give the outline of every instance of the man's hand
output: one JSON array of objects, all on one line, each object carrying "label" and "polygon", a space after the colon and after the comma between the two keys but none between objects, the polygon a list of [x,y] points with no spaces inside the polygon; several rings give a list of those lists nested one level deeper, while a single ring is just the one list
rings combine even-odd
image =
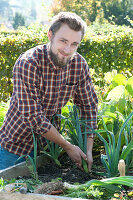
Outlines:
[{"label": "man's hand", "polygon": [[73,145],[69,142],[65,140],[63,136],[59,133],[55,127],[51,125],[51,126],[50,130],[46,133],[44,135],[45,138],[57,144],[63,148],[67,153],[69,156],[76,164],[81,170],[82,168],[82,160],[81,158],[85,159],[87,162],[87,157],[79,147],[75,145]]},{"label": "man's hand", "polygon": [[87,160],[87,156],[85,154],[78,146],[74,145],[70,145],[70,147],[67,151],[67,148],[66,151],[70,158],[76,163],[77,167],[81,169],[82,170],[83,170],[82,165],[82,158],[85,160]]},{"label": "man's hand", "polygon": [[84,153],[78,146],[74,145],[73,145],[69,142],[65,140],[63,136],[59,133],[55,127],[51,125],[51,126],[50,130],[46,133],[44,135],[45,138],[57,144],[63,148],[67,153],[69,156],[76,164],[80,169],[84,169],[82,167],[82,158],[88,162],[88,169],[90,173],[91,169],[93,161],[92,154],[93,142],[93,138],[87,138],[87,157]]}]

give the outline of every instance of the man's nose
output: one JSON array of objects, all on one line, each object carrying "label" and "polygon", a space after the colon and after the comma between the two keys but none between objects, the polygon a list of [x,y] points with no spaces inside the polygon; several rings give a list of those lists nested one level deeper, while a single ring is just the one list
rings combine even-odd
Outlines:
[{"label": "man's nose", "polygon": [[70,53],[70,45],[66,45],[64,48],[64,52],[66,53]]}]

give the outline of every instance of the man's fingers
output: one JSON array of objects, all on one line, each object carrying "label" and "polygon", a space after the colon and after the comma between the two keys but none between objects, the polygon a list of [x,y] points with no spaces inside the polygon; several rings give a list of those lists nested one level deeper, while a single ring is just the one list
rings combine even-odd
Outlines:
[{"label": "man's fingers", "polygon": [[82,170],[83,170],[82,165],[80,163],[76,163],[77,167]]},{"label": "man's fingers", "polygon": [[87,157],[85,153],[82,151],[81,152],[81,157],[85,160],[87,161]]},{"label": "man's fingers", "polygon": [[91,172],[92,164],[93,163],[88,163],[88,171]]},{"label": "man's fingers", "polygon": [[93,159],[89,159],[88,157],[88,169],[90,173],[91,171],[92,166],[93,162]]}]

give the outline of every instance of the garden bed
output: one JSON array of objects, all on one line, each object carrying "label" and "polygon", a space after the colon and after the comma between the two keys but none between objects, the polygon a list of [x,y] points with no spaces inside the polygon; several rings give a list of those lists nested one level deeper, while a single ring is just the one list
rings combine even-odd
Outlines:
[{"label": "garden bed", "polygon": [[[30,193],[24,194],[9,192],[1,192],[0,195],[0,200],[6,200],[10,199],[21,200],[21,199],[26,200],[24,199],[31,200],[43,200],[41,199],[50,200],[77,200],[85,199],[87,198],[74,198],[62,196],[65,195],[63,190],[59,188],[59,191],[56,187],[58,193],[53,193],[53,189],[51,189],[51,184],[60,181],[64,183],[65,182],[72,185],[77,184],[83,184],[88,181],[93,180],[100,180],[107,177],[104,177],[99,174],[105,172],[105,170],[102,165],[99,155],[94,155],[94,161],[92,169],[92,172],[88,174],[84,172],[77,168],[75,164],[69,158],[65,152],[59,159],[61,164],[61,167],[59,167],[52,161],[48,159],[44,156],[41,156],[37,158],[38,178],[45,186],[50,184],[50,190],[49,191],[49,187],[44,189],[39,186],[36,187],[37,183],[34,187],[35,189],[35,193]],[[5,179],[10,179],[15,178],[18,180],[23,178],[23,179],[27,180],[32,179],[29,169],[26,164],[27,163],[23,162],[14,166],[1,171],[0,173],[0,177],[2,177]],[[86,199],[95,199],[97,198],[91,198],[91,197]],[[37,193],[41,193],[39,194],[35,194],[38,189]],[[130,174],[131,177],[133,174]]]},{"label": "garden bed", "polygon": [[61,167],[57,166],[54,162],[55,161],[50,161],[45,165],[44,166],[39,168],[38,170],[39,178],[42,182],[49,182],[53,180],[58,178],[64,182],[67,182],[71,184],[79,183],[82,184],[90,180],[95,179],[99,179],[104,177],[100,177],[97,173],[98,172],[100,168],[104,170],[101,163],[100,159],[98,156],[95,160],[94,158],[94,163],[92,168],[92,172],[90,173],[86,173],[83,171],[77,168],[77,167],[74,162],[71,161],[71,160],[65,152],[60,158]]},{"label": "garden bed", "polygon": [[[83,182],[91,179],[90,175],[85,173],[78,169],[76,167],[69,158],[66,154],[61,158],[61,160],[62,168],[58,167],[53,161],[51,161],[44,156],[41,156],[37,157],[37,165],[39,178],[43,183],[52,182],[54,178],[55,179],[62,179],[62,181],[66,181],[69,183],[76,183],[74,182],[85,183]],[[0,192],[0,200],[7,200],[11,199],[20,200],[26,200],[24,199],[31,200],[43,200],[41,199],[50,200],[76,200],[76,199],[80,200],[82,198],[75,198],[63,197],[55,195],[36,194],[30,193],[24,194],[9,192]],[[10,180],[11,179],[17,179],[22,178],[27,179],[32,178],[28,167],[27,166],[26,162],[23,162],[8,168],[0,171],[0,176],[1,178]]]}]

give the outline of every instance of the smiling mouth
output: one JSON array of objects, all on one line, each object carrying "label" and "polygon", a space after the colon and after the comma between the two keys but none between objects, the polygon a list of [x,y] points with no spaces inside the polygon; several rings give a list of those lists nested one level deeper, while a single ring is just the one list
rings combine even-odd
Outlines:
[{"label": "smiling mouth", "polygon": [[63,53],[65,52],[60,51],[58,52],[65,57],[68,57],[70,55],[68,54]]}]

